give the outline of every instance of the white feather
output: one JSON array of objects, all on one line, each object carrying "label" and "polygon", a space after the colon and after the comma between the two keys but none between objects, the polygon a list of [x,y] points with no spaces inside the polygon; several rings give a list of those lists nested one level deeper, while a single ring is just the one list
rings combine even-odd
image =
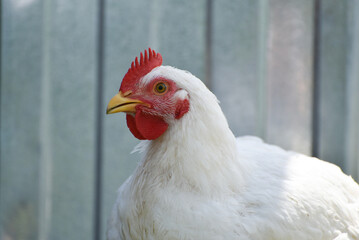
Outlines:
[{"label": "white feather", "polygon": [[162,66],[155,69],[142,79],[143,85],[158,75],[172,80],[187,92],[190,102],[190,111],[178,120],[172,119],[167,130],[159,139],[142,143],[134,151],[144,151],[145,156],[133,174],[120,188],[109,223],[107,235],[109,240],[168,239],[178,240],[193,239],[199,240],[238,239],[311,239],[315,240],[342,239],[359,239],[359,187],[351,178],[347,176],[335,165],[310,157],[267,144],[258,138],[246,136],[236,139],[230,130],[216,98],[199,79],[187,72],[166,66]]}]

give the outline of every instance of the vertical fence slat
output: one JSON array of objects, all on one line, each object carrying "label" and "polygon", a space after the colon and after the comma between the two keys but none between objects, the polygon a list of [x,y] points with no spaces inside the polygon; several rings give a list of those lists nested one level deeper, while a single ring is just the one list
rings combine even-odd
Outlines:
[{"label": "vertical fence slat", "polygon": [[[170,65],[190,71],[204,81],[205,71],[205,0],[197,1],[165,1],[159,0],[138,2],[111,0],[106,3],[105,72],[104,104],[103,109],[105,114],[106,106],[111,97],[117,92],[123,77],[135,57],[146,48],[151,47],[163,55],[164,65]],[[103,231],[106,231],[106,222],[117,195],[116,191],[126,178],[131,174],[140,158],[138,154],[130,154],[137,141],[129,131],[126,125],[124,114],[104,115],[104,144],[103,157],[104,161],[103,176]]]},{"label": "vertical fence slat", "polygon": [[47,107],[44,111],[48,111],[48,134],[49,142],[46,147],[50,149],[49,169],[51,173],[47,180],[51,182],[50,190],[51,204],[49,212],[51,221],[49,224],[48,239],[92,239],[93,230],[94,192],[94,166],[96,141],[95,137],[96,91],[96,66],[97,0],[69,2],[59,0],[51,1],[47,8],[49,18],[44,20],[44,24],[48,24],[48,31],[44,39],[48,44],[45,50],[46,61],[44,65],[46,72],[43,76],[48,85],[49,97]]},{"label": "vertical fence slat", "polygon": [[319,62],[318,69],[319,93],[318,124],[318,154],[321,159],[331,162],[343,167],[344,153],[344,147],[346,112],[346,79],[347,57],[347,45],[348,41],[347,26],[347,1],[337,1],[329,0],[327,1],[321,1],[319,15],[320,19],[319,38],[319,54],[318,58]]},{"label": "vertical fence slat", "polygon": [[103,198],[102,194],[103,168],[104,163],[103,160],[103,105],[104,83],[104,70],[105,40],[105,0],[97,0],[98,3],[97,8],[97,42],[96,57],[97,69],[96,73],[97,77],[96,96],[96,122],[95,139],[96,137],[95,155],[94,198],[94,208],[93,231],[93,239],[97,240],[101,239],[102,229],[102,202]]},{"label": "vertical fence slat", "polygon": [[159,49],[164,58],[164,65],[170,65],[185,70],[189,71],[206,83],[205,75],[206,39],[205,41],[206,29],[206,0],[193,1],[187,0],[185,1],[153,1],[156,3],[152,7],[152,12],[156,12],[156,16],[153,16],[150,21],[151,29],[149,43]]},{"label": "vertical fence slat", "polygon": [[242,135],[247,134],[258,135],[262,116],[260,105],[261,101],[260,93],[261,89],[261,43],[260,20],[261,6],[260,1],[239,1],[234,0],[225,2],[213,1],[213,37],[212,44],[213,46],[212,73],[213,82],[211,84],[214,92],[221,102],[221,106],[229,122],[230,127],[236,135]]},{"label": "vertical fence slat", "polygon": [[6,1],[3,6],[5,14],[2,20],[3,41],[1,95],[1,212],[2,238],[9,237],[13,239],[92,239],[93,203],[94,147],[95,87],[95,58],[96,2],[78,2],[78,6],[61,1],[39,1],[23,2]]},{"label": "vertical fence slat", "polygon": [[310,154],[311,150],[312,108],[312,77],[313,23],[313,1],[275,0],[268,3],[268,26],[267,81],[266,85],[267,87],[267,126],[266,133],[268,142],[276,144],[285,148],[298,151],[304,153]]},{"label": "vertical fence slat", "polygon": [[0,159],[1,163],[0,176],[0,224],[1,228],[0,239],[26,239],[33,240],[38,239],[39,215],[39,181],[38,177],[40,166],[38,161],[41,156],[39,136],[41,126],[39,125],[41,100],[39,92],[41,92],[41,69],[42,39],[41,35],[42,27],[42,8],[40,0],[30,4],[26,2],[5,0],[1,2],[2,6],[1,24],[2,36],[1,43],[2,47],[1,76],[1,119],[0,124],[1,144]]},{"label": "vertical fence slat", "polygon": [[349,19],[349,28],[351,40],[350,42],[350,46],[348,50],[349,56],[348,69],[347,99],[347,115],[346,142],[346,156],[345,167],[346,171],[350,174],[357,180],[359,179],[359,94],[358,96],[359,88],[359,1],[352,1],[350,7],[348,8],[350,16]]}]

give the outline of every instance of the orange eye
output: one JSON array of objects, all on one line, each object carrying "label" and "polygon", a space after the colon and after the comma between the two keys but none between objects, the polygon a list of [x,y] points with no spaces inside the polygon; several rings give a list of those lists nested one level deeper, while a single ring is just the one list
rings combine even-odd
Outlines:
[{"label": "orange eye", "polygon": [[154,90],[156,94],[161,95],[165,94],[167,91],[167,86],[164,82],[160,82],[158,83],[154,86]]}]

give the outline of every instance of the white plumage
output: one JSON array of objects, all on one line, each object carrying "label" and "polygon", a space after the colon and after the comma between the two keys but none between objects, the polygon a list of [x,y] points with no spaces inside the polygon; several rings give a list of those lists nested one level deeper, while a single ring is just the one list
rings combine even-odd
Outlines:
[{"label": "white plumage", "polygon": [[159,77],[173,81],[181,89],[173,97],[190,100],[190,110],[180,119],[166,118],[169,127],[161,136],[154,140],[141,142],[139,148],[143,153],[143,158],[134,172],[120,188],[108,225],[108,240],[170,239],[177,240],[215,240],[224,239],[228,240],[299,239],[327,240],[332,239],[359,239],[359,187],[351,178],[347,176],[335,165],[297,153],[286,151],[276,146],[267,144],[258,138],[246,136],[236,139],[230,130],[216,98],[199,79],[187,72],[167,66],[159,66],[142,78],[140,87],[145,87],[151,80]]}]

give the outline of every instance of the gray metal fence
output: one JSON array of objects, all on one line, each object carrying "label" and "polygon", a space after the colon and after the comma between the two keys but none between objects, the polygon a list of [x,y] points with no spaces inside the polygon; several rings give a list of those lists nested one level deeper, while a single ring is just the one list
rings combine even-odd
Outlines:
[{"label": "gray metal fence", "polygon": [[285,148],[316,156],[339,165],[347,173],[359,178],[359,0],[196,0],[143,0],[139,1],[111,0],[2,0],[1,5],[1,118],[0,211],[0,240],[65,239],[103,239],[106,220],[116,196],[116,190],[136,166],[139,156],[129,154],[137,141],[127,129],[123,115],[105,115],[106,104],[119,88],[121,80],[135,56],[149,46],[163,54],[164,64],[188,70],[203,80],[218,97],[232,129],[236,135],[256,135]]}]

